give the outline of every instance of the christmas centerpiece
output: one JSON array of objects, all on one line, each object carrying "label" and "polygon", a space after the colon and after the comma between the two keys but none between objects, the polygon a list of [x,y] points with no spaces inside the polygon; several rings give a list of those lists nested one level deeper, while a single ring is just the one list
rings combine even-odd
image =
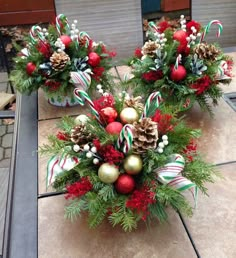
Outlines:
[{"label": "christmas centerpiece", "polygon": [[180,25],[177,29],[170,21],[162,21],[156,24],[153,22],[149,22],[149,28],[147,32],[147,40],[142,48],[135,50],[134,57],[129,60],[129,64],[132,68],[132,78],[128,81],[134,88],[134,90],[138,95],[140,92],[149,94],[157,90],[161,92],[163,98],[168,102],[175,105],[180,105],[181,109],[184,110],[191,107],[196,100],[202,109],[211,112],[211,104],[209,100],[216,105],[218,100],[222,95],[220,84],[226,84],[230,82],[232,76],[231,72],[233,63],[231,58],[223,53],[222,49],[216,44],[210,44],[205,41],[205,37],[209,32],[211,25],[217,25],[218,29],[217,36],[220,36],[223,28],[221,22],[217,20],[211,21],[204,29],[199,23],[194,20],[187,22],[182,14],[180,21]]},{"label": "christmas centerpiece", "polygon": [[41,147],[41,154],[53,154],[48,163],[47,174],[47,184],[59,191],[65,191],[65,198],[69,201],[65,209],[65,217],[73,220],[82,213],[88,214],[88,222],[91,227],[97,227],[106,217],[113,226],[120,225],[126,232],[137,228],[139,220],[149,222],[150,220],[165,221],[168,216],[166,210],[167,205],[187,216],[192,214],[192,206],[182,192],[189,190],[196,199],[197,188],[206,193],[205,182],[213,182],[214,170],[213,166],[203,161],[196,149],[196,139],[200,134],[199,130],[195,130],[187,127],[182,119],[176,117],[169,107],[163,105],[159,92],[152,93],[144,106],[140,97],[131,97],[124,91],[119,98],[105,92],[99,99],[92,101],[86,92],[75,88],[75,94],[81,104],[87,101],[91,109],[91,114],[85,115],[80,115],[76,118],[66,117],[58,124],[60,131],[56,134],[49,137],[49,143]]},{"label": "christmas centerpiece", "polygon": [[49,103],[59,106],[69,106],[77,104],[73,94],[74,87],[82,88],[85,91],[94,89],[96,85],[102,82],[105,87],[109,87],[109,78],[108,71],[111,67],[111,59],[116,53],[110,52],[102,42],[97,43],[91,39],[87,33],[78,29],[76,19],[70,26],[65,15],[61,14],[56,17],[55,24],[49,26],[48,29],[36,25],[31,28],[29,36],[26,40],[26,47],[21,50],[15,60],[15,69],[11,74],[11,78],[17,90],[22,93],[29,94],[38,89],[42,88],[48,98]]}]

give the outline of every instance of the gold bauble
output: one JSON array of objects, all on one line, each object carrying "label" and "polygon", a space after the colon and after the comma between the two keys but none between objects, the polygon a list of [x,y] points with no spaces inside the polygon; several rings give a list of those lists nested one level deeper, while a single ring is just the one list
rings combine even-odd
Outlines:
[{"label": "gold bauble", "polygon": [[108,163],[105,163],[101,165],[98,170],[98,176],[102,182],[107,183],[114,183],[117,179],[119,176],[119,171],[116,166],[112,165]]},{"label": "gold bauble", "polygon": [[137,111],[134,108],[128,107],[126,108],[125,108],[121,111],[120,116],[121,122],[124,124],[130,124],[134,123],[134,122],[139,120],[139,115]]},{"label": "gold bauble", "polygon": [[127,174],[134,175],[139,174],[141,172],[143,165],[143,163],[141,157],[138,155],[132,154],[128,156],[127,156],[125,160],[124,161],[124,168]]},{"label": "gold bauble", "polygon": [[85,125],[89,118],[87,118],[89,117],[83,114],[80,115],[75,118],[75,124],[78,125],[82,125],[80,124]]}]

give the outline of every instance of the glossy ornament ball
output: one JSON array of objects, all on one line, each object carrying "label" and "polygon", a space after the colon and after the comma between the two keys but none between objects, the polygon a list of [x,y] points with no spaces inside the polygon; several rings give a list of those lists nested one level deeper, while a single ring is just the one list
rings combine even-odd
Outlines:
[{"label": "glossy ornament ball", "polygon": [[36,69],[36,65],[34,63],[31,62],[27,63],[26,68],[26,70],[27,74],[31,76]]},{"label": "glossy ornament ball", "polygon": [[103,119],[105,123],[110,123],[116,120],[116,119],[118,115],[117,111],[114,108],[110,107],[105,107],[107,108],[103,108],[101,111],[101,113],[102,119]]},{"label": "glossy ornament ball", "polygon": [[66,48],[69,47],[69,46],[72,42],[72,40],[70,36],[66,35],[61,35],[60,38],[62,42],[65,46]]},{"label": "glossy ornament ball", "polygon": [[90,54],[89,52],[88,59],[89,57],[88,62],[88,64],[94,67],[99,65],[101,60],[100,56],[96,53],[95,52],[91,52]]},{"label": "glossy ornament ball", "polygon": [[187,32],[186,32],[182,30],[179,30],[175,32],[173,36],[173,39],[177,41],[182,42],[182,43],[187,42],[187,39],[186,39],[188,36]]},{"label": "glossy ornament ball", "polygon": [[140,173],[142,169],[143,165],[143,164],[142,160],[140,156],[135,154],[130,154],[132,155],[127,156],[125,160],[124,161],[124,168],[127,174],[131,175],[135,175]]},{"label": "glossy ornament ball", "polygon": [[78,125],[85,125],[88,119],[89,119],[88,116],[87,116],[83,114],[80,115],[75,118],[75,124]]},{"label": "glossy ornament ball", "polygon": [[123,127],[123,126],[124,125],[119,122],[115,122],[117,121],[109,123],[106,127],[106,131],[110,134],[115,135],[119,135]]},{"label": "glossy ornament ball", "polygon": [[125,108],[121,111],[120,116],[121,122],[124,124],[131,124],[139,120],[139,115],[137,111],[134,108],[128,107],[126,108]]},{"label": "glossy ornament ball", "polygon": [[114,183],[117,179],[119,176],[119,171],[116,166],[112,165],[108,163],[105,163],[101,165],[98,170],[98,176],[102,182],[107,183]]},{"label": "glossy ornament ball", "polygon": [[119,176],[115,184],[115,187],[116,191],[122,194],[128,194],[132,192],[134,190],[135,186],[135,182],[133,177],[127,174],[123,174]]},{"label": "glossy ornament ball", "polygon": [[176,70],[173,66],[172,68],[170,76],[172,81],[178,82],[184,79],[185,79],[185,78],[187,74],[185,67],[181,65],[178,65],[178,67]]}]

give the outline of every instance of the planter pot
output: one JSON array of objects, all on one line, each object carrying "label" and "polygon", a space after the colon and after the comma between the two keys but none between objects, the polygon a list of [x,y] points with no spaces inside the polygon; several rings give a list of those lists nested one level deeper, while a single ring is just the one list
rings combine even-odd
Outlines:
[{"label": "planter pot", "polygon": [[70,107],[74,106],[79,105],[78,101],[76,99],[73,94],[74,93],[68,93],[67,95],[63,95],[59,94],[56,92],[52,94],[51,92],[50,95],[45,92],[45,97],[47,100],[49,104],[60,107]]},{"label": "planter pot", "polygon": [[161,3],[161,11],[165,12],[176,11],[176,10],[189,9],[190,7],[190,0],[180,0],[182,1],[176,0],[162,0]]}]

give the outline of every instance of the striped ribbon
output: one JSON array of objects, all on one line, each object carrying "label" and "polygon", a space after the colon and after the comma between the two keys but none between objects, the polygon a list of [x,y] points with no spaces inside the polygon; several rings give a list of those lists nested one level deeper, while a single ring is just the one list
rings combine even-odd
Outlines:
[{"label": "striped ribbon", "polygon": [[183,170],[185,165],[185,161],[183,157],[181,155],[177,154],[173,154],[169,157],[169,161],[167,164],[160,168],[155,169],[154,172],[157,176],[157,180],[162,183],[162,184],[167,185],[179,191],[184,191],[188,189],[190,190],[195,187],[195,192],[193,193],[195,201],[195,205],[196,207],[197,189],[197,188],[195,184],[186,178],[181,175],[181,173]]},{"label": "striped ribbon", "polygon": [[142,119],[149,116],[148,115],[148,114],[150,110],[151,103],[154,101],[156,102],[154,102],[155,106],[155,110],[156,109],[158,108],[161,101],[161,96],[160,92],[153,92],[148,98],[145,104],[144,110],[142,114],[141,119]]},{"label": "striped ribbon", "polygon": [[38,39],[43,42],[44,42],[45,39],[42,32],[42,28],[40,26],[36,25],[34,25],[33,27],[32,25],[30,32],[29,31],[30,38],[32,43],[34,44],[38,42]]},{"label": "striped ribbon", "polygon": [[94,106],[94,104],[88,94],[84,91],[77,88],[75,89],[74,90],[74,94],[80,105],[84,106],[86,100],[90,108],[93,115],[95,116],[99,123],[101,123],[100,117],[98,112],[97,111]]},{"label": "striped ribbon", "polygon": [[63,14],[59,14],[56,18],[56,28],[59,35],[61,35],[64,30],[66,32],[64,33],[69,33],[69,28],[70,30],[67,17]]},{"label": "striped ribbon", "polygon": [[215,24],[218,25],[218,30],[216,36],[219,37],[220,37],[221,34],[223,30],[223,26],[221,22],[218,20],[213,20],[209,22],[205,28],[204,32],[202,34],[200,39],[200,43],[204,40],[205,36],[209,33],[210,29],[211,26]]},{"label": "striped ribbon", "polygon": [[[131,149],[133,140],[132,125],[128,124],[125,124],[120,133],[119,137],[117,141],[117,147],[118,149],[122,149],[123,153],[129,153],[127,152]],[[123,149],[122,147],[123,145]]]},{"label": "striped ribbon", "polygon": [[217,80],[222,80],[231,79],[231,77],[224,73],[227,71],[228,71],[228,66],[227,62],[222,60],[219,65],[217,75]]},{"label": "striped ribbon", "polygon": [[90,36],[85,32],[83,31],[82,30],[79,34],[78,40],[84,39],[85,37],[86,42],[85,46],[88,47],[89,45]]},{"label": "striped ribbon", "polygon": [[83,90],[85,90],[86,91],[89,87],[91,83],[91,77],[88,72],[82,71],[78,71],[76,72],[70,72],[70,77],[72,81],[73,84],[77,87],[82,86]]},{"label": "striped ribbon", "polygon": [[75,167],[79,162],[79,159],[76,157],[72,157],[65,153],[67,152],[65,150],[61,157],[55,156],[51,157],[51,158],[48,162],[47,166],[47,170],[46,185],[47,187],[52,184],[55,180],[56,176],[63,172],[68,171]]},{"label": "striped ribbon", "polygon": [[178,68],[178,66],[181,61],[182,56],[180,55],[182,54],[179,54],[176,59],[175,65],[174,68],[176,71]]}]

